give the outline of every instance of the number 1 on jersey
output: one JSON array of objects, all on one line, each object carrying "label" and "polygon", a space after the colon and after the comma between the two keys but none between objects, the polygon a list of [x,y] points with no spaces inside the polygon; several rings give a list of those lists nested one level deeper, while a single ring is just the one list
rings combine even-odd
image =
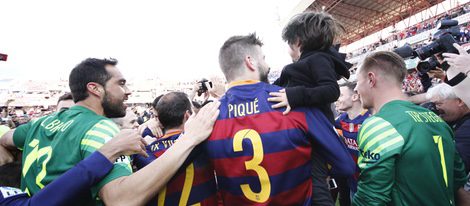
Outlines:
[{"label": "number 1 on jersey", "polygon": [[448,182],[447,175],[446,164],[444,155],[443,146],[442,137],[438,135],[434,136],[433,135],[434,143],[438,145],[437,146],[440,154],[441,163],[444,179],[446,186],[447,188],[448,186]]}]

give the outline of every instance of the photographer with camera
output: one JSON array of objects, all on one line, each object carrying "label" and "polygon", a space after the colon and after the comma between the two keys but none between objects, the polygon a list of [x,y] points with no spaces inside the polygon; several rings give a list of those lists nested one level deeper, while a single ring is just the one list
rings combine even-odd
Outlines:
[{"label": "photographer with camera", "polygon": [[456,147],[464,162],[466,167],[466,172],[469,172],[470,168],[470,110],[468,106],[455,94],[452,87],[447,84],[443,83],[430,88],[427,94],[428,98],[435,104],[440,117],[450,125],[454,131]]},{"label": "photographer with camera", "polygon": [[204,105],[211,101],[215,99],[217,99],[217,100],[221,98],[225,92],[225,88],[223,84],[223,83],[216,81],[211,81],[204,78],[203,79],[195,83],[192,92],[189,96],[191,101],[196,101],[199,105]]},{"label": "photographer with camera", "polygon": [[458,54],[456,53],[443,53],[444,58],[448,63],[451,66],[447,72],[447,77],[450,79],[456,79],[453,85],[454,91],[458,97],[464,101],[468,105],[470,105],[470,93],[466,89],[470,88],[470,79],[468,76],[470,72],[470,65],[469,67],[470,59],[470,55],[464,48],[457,44],[453,44],[454,48],[458,50]]}]

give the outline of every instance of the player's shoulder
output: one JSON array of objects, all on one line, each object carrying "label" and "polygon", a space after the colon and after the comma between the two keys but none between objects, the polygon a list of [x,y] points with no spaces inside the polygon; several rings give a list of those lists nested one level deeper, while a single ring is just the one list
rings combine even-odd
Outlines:
[{"label": "player's shoulder", "polygon": [[266,83],[262,82],[259,84],[263,87],[264,91],[269,92],[267,93],[272,92],[277,92],[285,88],[279,86]]},{"label": "player's shoulder", "polygon": [[348,114],[345,112],[344,112],[339,115],[338,116],[335,120],[336,121],[341,121],[349,119],[348,118]]},{"label": "player's shoulder", "polygon": [[393,133],[393,134],[397,133],[397,131],[392,123],[390,122],[386,119],[381,116],[376,115],[372,116],[371,116],[364,121],[360,129],[359,134],[361,141],[370,140],[374,138],[369,138],[367,137],[374,137],[379,136],[384,133],[388,134]]},{"label": "player's shoulder", "polygon": [[106,133],[109,135],[113,136],[119,132],[120,130],[118,126],[111,120],[105,117],[99,117],[101,118],[97,118],[92,121],[85,126],[85,131],[86,129],[87,133],[93,132],[97,133],[96,132]]}]

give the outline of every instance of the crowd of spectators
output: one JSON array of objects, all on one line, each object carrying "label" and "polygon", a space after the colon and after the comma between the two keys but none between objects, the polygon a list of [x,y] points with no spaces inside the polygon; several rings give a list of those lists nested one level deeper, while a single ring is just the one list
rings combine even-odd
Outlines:
[{"label": "crowd of spectators", "polygon": [[[348,59],[370,52],[375,51],[377,48],[390,42],[403,40],[429,30],[434,29],[441,20],[448,20],[467,13],[470,11],[470,4],[467,3],[444,13],[430,18],[416,24],[412,26],[408,27],[404,30],[400,31],[396,31],[389,36],[385,37],[382,37],[377,41],[371,44],[365,46],[354,51],[348,53],[347,56]],[[468,31],[470,30],[470,26],[467,22],[463,22],[460,26],[460,34],[458,38],[459,42],[468,42],[470,39],[470,35]],[[429,36],[428,42],[432,41],[432,36]]]}]

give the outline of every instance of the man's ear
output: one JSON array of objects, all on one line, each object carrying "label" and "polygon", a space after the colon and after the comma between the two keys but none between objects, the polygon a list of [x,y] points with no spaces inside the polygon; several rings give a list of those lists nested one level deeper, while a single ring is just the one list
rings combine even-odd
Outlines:
[{"label": "man's ear", "polygon": [[189,119],[192,114],[192,112],[188,110],[187,110],[184,115],[183,120],[183,124]]},{"label": "man's ear", "polygon": [[464,107],[469,105],[466,105],[464,101],[459,98],[458,99],[458,106],[460,107]]},{"label": "man's ear", "polygon": [[359,94],[355,93],[353,94],[352,94],[351,98],[353,102],[358,101],[360,101]]},{"label": "man's ear", "polygon": [[93,82],[89,82],[87,85],[87,91],[93,95],[98,96],[96,97],[101,97],[103,96],[105,91],[104,90],[103,86],[97,83]]},{"label": "man's ear", "polygon": [[245,62],[245,64],[249,70],[254,71],[256,70],[254,65],[254,61],[253,57],[249,56],[246,56],[244,60]]},{"label": "man's ear", "polygon": [[377,78],[376,74],[372,72],[368,72],[367,77],[368,83],[371,88],[375,86],[377,82]]}]

